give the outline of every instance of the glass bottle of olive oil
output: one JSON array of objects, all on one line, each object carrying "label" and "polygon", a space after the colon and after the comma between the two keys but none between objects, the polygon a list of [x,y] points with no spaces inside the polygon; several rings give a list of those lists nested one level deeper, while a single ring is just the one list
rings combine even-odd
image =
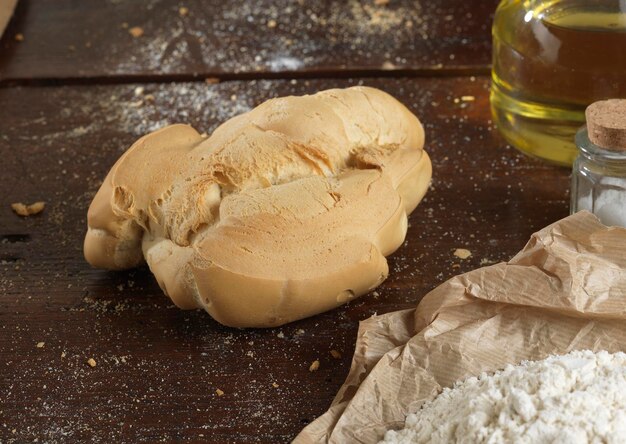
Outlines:
[{"label": "glass bottle of olive oil", "polygon": [[493,60],[491,104],[495,122],[508,142],[527,154],[563,165],[571,165],[577,153],[574,138],[576,131],[584,122],[584,109],[593,101],[610,98],[626,98],[626,0],[556,0],[548,1],[526,0],[503,0],[496,11],[493,28]]}]

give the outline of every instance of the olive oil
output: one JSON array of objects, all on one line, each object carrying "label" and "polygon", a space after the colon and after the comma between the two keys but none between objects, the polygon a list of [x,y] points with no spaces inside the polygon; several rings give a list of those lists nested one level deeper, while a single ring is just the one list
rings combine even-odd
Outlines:
[{"label": "olive oil", "polygon": [[626,0],[569,0],[535,1],[503,0],[497,9],[493,29],[493,61],[491,103],[494,119],[504,137],[514,146],[527,154],[560,164],[571,165],[577,153],[574,141],[575,132],[584,122],[584,109],[593,101],[610,98],[626,98]]}]

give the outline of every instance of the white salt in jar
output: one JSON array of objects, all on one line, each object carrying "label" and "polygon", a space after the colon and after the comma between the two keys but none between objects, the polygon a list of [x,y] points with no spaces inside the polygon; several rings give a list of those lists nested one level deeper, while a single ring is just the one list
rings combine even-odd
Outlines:
[{"label": "white salt in jar", "polygon": [[614,99],[596,102],[588,107],[586,113],[587,125],[579,130],[575,137],[579,153],[573,167],[572,177],[571,214],[584,209],[595,214],[605,225],[626,227],[626,100]]}]

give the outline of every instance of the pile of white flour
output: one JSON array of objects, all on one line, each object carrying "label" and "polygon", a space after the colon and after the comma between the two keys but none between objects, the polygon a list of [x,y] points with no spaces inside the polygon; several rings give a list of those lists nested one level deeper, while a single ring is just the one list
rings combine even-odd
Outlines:
[{"label": "pile of white flour", "polygon": [[447,388],[431,402],[425,404],[418,413],[407,415],[404,430],[387,432],[382,443],[390,444],[427,443],[549,443],[558,444],[601,443],[626,443],[626,353],[577,351],[561,356],[552,356],[542,361],[524,362],[518,366],[508,366],[503,370],[492,375],[485,374],[457,383],[452,389]]}]

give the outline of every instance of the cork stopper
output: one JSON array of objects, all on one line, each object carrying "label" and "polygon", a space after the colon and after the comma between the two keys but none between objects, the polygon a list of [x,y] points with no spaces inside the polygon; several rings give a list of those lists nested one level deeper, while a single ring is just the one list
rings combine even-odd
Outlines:
[{"label": "cork stopper", "polygon": [[610,99],[592,103],[586,110],[586,116],[588,136],[592,143],[605,149],[615,151],[626,151],[626,99]]}]

